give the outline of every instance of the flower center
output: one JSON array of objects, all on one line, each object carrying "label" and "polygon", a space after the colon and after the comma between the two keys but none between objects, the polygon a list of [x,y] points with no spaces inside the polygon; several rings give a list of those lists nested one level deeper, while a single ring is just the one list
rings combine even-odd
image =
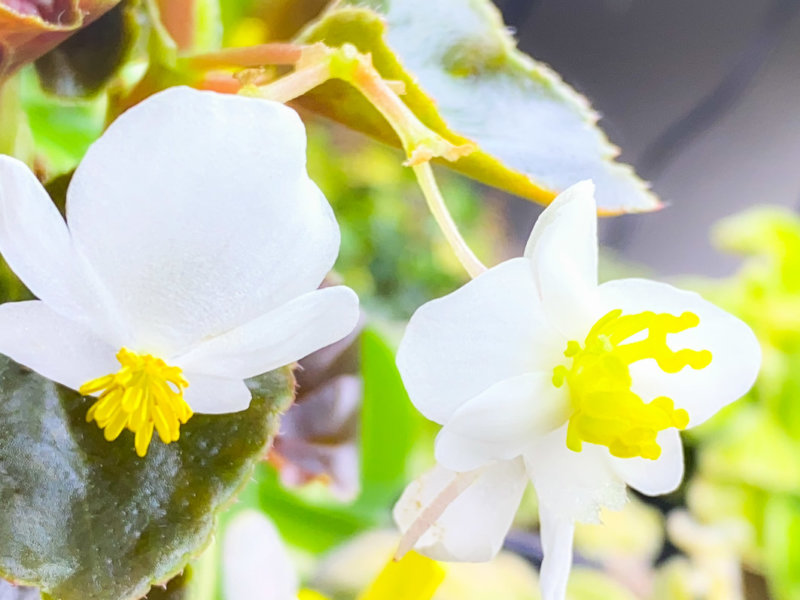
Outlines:
[{"label": "flower center", "polygon": [[[612,455],[621,458],[641,457],[655,460],[661,455],[661,449],[656,440],[658,432],[671,427],[683,429],[688,425],[690,415],[684,410],[675,408],[672,398],[660,396],[647,403],[631,390],[632,380],[629,367],[632,363],[646,359],[654,359],[661,370],[667,373],[677,373],[686,366],[701,370],[710,364],[713,355],[707,350],[670,350],[666,340],[667,334],[682,332],[699,324],[699,317],[690,311],[678,316],[648,312],[624,316],[619,308],[608,313],[592,327],[582,347],[577,341],[569,341],[564,355],[572,360],[571,367],[559,366],[554,369],[553,384],[559,388],[566,382],[569,386],[572,410],[567,429],[567,447],[575,452],[581,451],[583,442],[607,446]],[[629,340],[646,331],[647,335],[634,341]]]},{"label": "flower center", "polygon": [[151,441],[154,428],[165,445],[178,440],[180,425],[186,423],[193,414],[190,407],[183,398],[183,389],[189,385],[180,368],[168,365],[161,359],[148,354],[139,355],[123,347],[116,355],[121,367],[119,371],[87,382],[80,387],[80,393],[84,395],[96,394],[100,392],[97,400],[88,411],[86,417],[87,422],[95,420],[104,433],[106,440],[114,441],[126,427],[135,434],[135,446],[138,456],[144,457]]}]

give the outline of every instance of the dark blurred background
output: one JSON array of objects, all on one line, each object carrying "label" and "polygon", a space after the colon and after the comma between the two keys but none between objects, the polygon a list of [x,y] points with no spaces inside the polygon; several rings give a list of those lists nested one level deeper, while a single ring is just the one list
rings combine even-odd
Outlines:
[{"label": "dark blurred background", "polygon": [[[515,29],[521,49],[556,68],[567,81],[587,96],[603,117],[602,126],[622,151],[622,159],[635,165],[669,207],[659,213],[610,219],[603,224],[603,241],[629,258],[643,263],[666,275],[690,273],[720,275],[732,272],[737,260],[714,251],[709,240],[709,229],[718,219],[760,202],[798,207],[800,199],[800,0],[495,0],[509,25]],[[510,201],[516,224],[531,223],[539,209],[521,201]]]}]

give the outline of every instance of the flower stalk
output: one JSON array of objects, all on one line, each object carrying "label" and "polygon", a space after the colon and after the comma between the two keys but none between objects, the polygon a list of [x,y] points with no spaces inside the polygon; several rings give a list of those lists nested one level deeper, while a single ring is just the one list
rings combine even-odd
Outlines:
[{"label": "flower stalk", "polygon": [[442,158],[453,162],[475,150],[474,146],[470,144],[456,146],[425,125],[399,97],[404,91],[403,83],[386,81],[375,68],[369,55],[360,52],[350,44],[334,48],[319,43],[302,47],[286,44],[270,44],[244,49],[232,49],[191,58],[191,66],[206,68],[236,65],[242,67],[270,64],[293,64],[296,68],[293,72],[265,85],[244,85],[239,94],[286,103],[307,93],[326,82],[333,79],[345,81],[354,87],[381,113],[397,134],[407,157],[404,164],[412,168],[431,212],[458,259],[472,278],[486,270],[461,235],[444,201],[429,163],[434,158]]}]

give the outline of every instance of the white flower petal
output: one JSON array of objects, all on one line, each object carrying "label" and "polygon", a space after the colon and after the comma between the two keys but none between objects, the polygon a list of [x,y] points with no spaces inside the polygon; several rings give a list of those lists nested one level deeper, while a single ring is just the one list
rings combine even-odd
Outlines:
[{"label": "white flower petal", "polygon": [[524,456],[526,465],[537,494],[540,506],[561,518],[585,522],[596,522],[602,507],[614,509],[621,508],[626,500],[625,484],[613,470],[607,448],[584,442],[582,452],[570,451],[566,445],[566,425],[558,430],[545,436],[529,447]]},{"label": "white flower petal", "polygon": [[316,289],[335,259],[339,244],[339,230],[327,201],[307,175],[305,165],[305,131],[297,113],[280,103],[173,87],[146,100],[120,116],[91,147],[75,173],[68,192],[67,213],[72,237],[112,296],[134,332],[133,349],[166,356],[181,352],[207,336],[217,335],[252,320],[295,297]]},{"label": "white flower petal", "polygon": [[0,304],[0,353],[52,380],[76,390],[86,381],[118,371],[120,366],[115,357],[117,350],[78,323],[62,316],[40,300]]},{"label": "white flower petal", "polygon": [[552,372],[539,372],[511,378],[496,384],[458,408],[444,426],[437,438],[436,455],[438,461],[445,467],[459,471],[470,470],[494,460],[512,459],[519,456],[534,438],[562,426],[569,414],[569,400],[564,390],[555,388],[552,382]]},{"label": "white flower petal", "polygon": [[572,564],[573,541],[574,535],[574,521],[548,509],[540,507],[540,531],[543,554],[543,559],[540,571],[540,588],[543,600],[565,600],[567,585]]},{"label": "white flower petal", "polygon": [[[470,487],[453,501],[420,539],[415,549],[436,560],[472,562],[482,562],[492,559],[501,548],[519,505],[527,482],[524,465],[521,460],[499,462],[484,468]],[[402,532],[406,531],[417,519],[425,508],[435,500],[458,474],[438,465],[409,484],[394,509],[395,521]]]},{"label": "white flower petal", "polygon": [[583,181],[565,190],[541,214],[534,227],[524,253],[531,263],[542,302],[548,316],[568,339],[582,341],[595,317],[595,289],[597,285],[598,258],[597,209],[594,197],[594,184],[590,181]]},{"label": "white flower petal", "polygon": [[8,156],[0,155],[0,252],[11,268],[33,293],[59,313],[74,319],[86,320],[87,282],[80,258],[74,248],[66,224],[41,184],[24,163]]},{"label": "white flower petal", "polygon": [[725,406],[746,394],[755,381],[760,368],[761,358],[760,346],[753,332],[745,323],[694,293],[678,289],[666,284],[640,279],[627,279],[608,282],[599,287],[606,310],[621,309],[626,313],[649,311],[679,315],[686,311],[694,312],[701,319],[698,326],[676,334],[670,334],[667,339],[671,348],[676,351],[681,349],[708,350],[712,353],[711,365],[697,371],[688,367],[675,374],[667,374],[660,370],[654,360],[642,360],[631,365],[632,389],[647,402],[659,396],[666,396],[672,399],[676,406],[687,410],[690,417],[690,428],[699,425]]},{"label": "white flower petal", "polygon": [[295,600],[298,592],[299,584],[296,570],[290,559],[277,530],[270,520],[259,512],[248,510],[235,516],[225,532],[222,561],[224,597],[228,600]]},{"label": "white flower petal", "polygon": [[643,458],[634,458],[624,459],[611,457],[612,465],[616,473],[631,487],[644,494],[653,496],[669,493],[677,489],[683,479],[684,469],[683,446],[678,430],[672,428],[660,431],[657,441],[662,450],[661,456],[656,461]]},{"label": "white flower petal", "polygon": [[351,289],[341,286],[337,286],[313,291],[296,298],[260,317],[235,329],[205,341],[185,355],[177,358],[172,361],[190,371],[225,377],[248,378],[294,362],[347,336],[357,324],[359,316],[358,297]]},{"label": "white flower petal", "polygon": [[423,305],[411,318],[397,355],[397,363],[412,401],[424,416],[443,424],[459,406],[500,381],[539,370],[552,369],[562,355],[566,342],[546,324],[528,262],[521,257],[503,263],[489,270],[451,294]]},{"label": "white flower petal", "polygon": [[189,372],[183,374],[189,383],[184,392],[184,398],[194,412],[204,414],[220,414],[237,412],[247,409],[252,398],[252,394],[243,380],[224,378]]}]

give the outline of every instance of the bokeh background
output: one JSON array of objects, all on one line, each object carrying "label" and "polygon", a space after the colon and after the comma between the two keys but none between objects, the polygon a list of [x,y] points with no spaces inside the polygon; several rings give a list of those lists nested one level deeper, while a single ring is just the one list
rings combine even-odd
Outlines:
[{"label": "bokeh background", "polygon": [[[601,124],[622,151],[622,159],[634,165],[669,206],[662,213],[619,218],[605,224],[604,241],[627,257],[667,274],[729,274],[736,266],[736,258],[718,253],[709,242],[708,229],[722,217],[758,203],[795,207],[800,205],[800,120],[798,113],[800,85],[800,0],[672,0],[665,2],[642,0],[497,0],[508,24],[516,30],[521,49],[554,67],[565,79],[588,97],[603,117]],[[525,203],[512,201],[509,209],[523,224],[537,212]]]}]

